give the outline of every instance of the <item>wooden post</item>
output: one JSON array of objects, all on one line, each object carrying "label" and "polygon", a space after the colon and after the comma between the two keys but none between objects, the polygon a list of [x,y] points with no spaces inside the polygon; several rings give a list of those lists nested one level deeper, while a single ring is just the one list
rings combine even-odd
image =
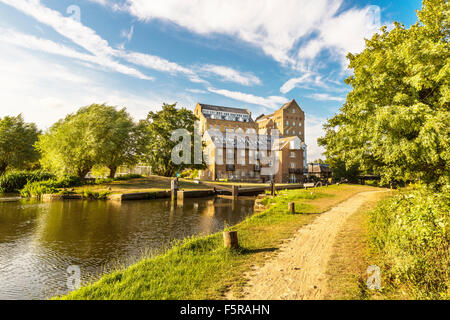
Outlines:
[{"label": "wooden post", "polygon": [[239,187],[234,185],[232,187],[232,196],[233,198],[237,198],[239,195]]},{"label": "wooden post", "polygon": [[178,179],[176,178],[171,181],[171,196],[172,200],[173,200],[177,199],[178,183]]},{"label": "wooden post", "polygon": [[274,196],[275,194],[275,185],[273,180],[271,180],[270,184],[271,196]]},{"label": "wooden post", "polygon": [[237,249],[239,248],[238,238],[237,233],[236,231],[224,231],[223,233],[224,245],[226,248]]},{"label": "wooden post", "polygon": [[290,202],[288,205],[289,211],[291,214],[295,214],[295,204],[294,202]]}]

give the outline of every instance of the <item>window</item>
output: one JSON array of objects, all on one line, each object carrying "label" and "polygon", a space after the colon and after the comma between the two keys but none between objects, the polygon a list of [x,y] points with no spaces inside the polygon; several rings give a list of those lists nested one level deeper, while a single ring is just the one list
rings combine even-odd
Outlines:
[{"label": "window", "polygon": [[286,126],[289,126],[289,121],[286,121]]},{"label": "window", "polygon": [[296,125],[294,120],[292,123],[292,126],[295,126]]},{"label": "window", "polygon": [[294,129],[292,133],[294,136],[296,133]]},{"label": "window", "polygon": [[244,157],[245,157],[245,150],[241,150],[241,156]]},{"label": "window", "polygon": [[296,164],[294,163],[290,163],[290,167],[291,169],[295,169],[296,168]]},{"label": "window", "polygon": [[295,114],[296,112],[295,108],[292,109],[292,114]]},{"label": "window", "polygon": [[295,152],[290,152],[290,156],[291,158],[295,158],[296,156]]}]

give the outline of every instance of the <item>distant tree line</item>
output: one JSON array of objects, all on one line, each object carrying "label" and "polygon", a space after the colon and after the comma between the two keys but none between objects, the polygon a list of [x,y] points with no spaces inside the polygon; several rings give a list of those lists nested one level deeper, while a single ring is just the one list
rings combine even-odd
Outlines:
[{"label": "distant tree line", "polygon": [[99,166],[108,168],[110,178],[114,178],[119,167],[124,165],[131,166],[139,163],[151,166],[154,173],[165,176],[172,176],[180,170],[200,167],[185,165],[181,167],[171,163],[171,150],[177,144],[170,140],[172,131],[178,129],[185,129],[193,133],[196,118],[192,111],[183,108],[177,109],[175,104],[170,105],[164,104],[161,111],[149,113],[146,119],[135,122],[125,108],[120,109],[102,104],[93,104],[82,108],[75,113],[69,115],[53,124],[46,132],[41,132],[34,123],[26,123],[21,115],[14,117],[7,116],[0,119],[0,176],[10,169],[36,169],[40,168],[60,176],[71,175],[83,178],[95,167]]}]

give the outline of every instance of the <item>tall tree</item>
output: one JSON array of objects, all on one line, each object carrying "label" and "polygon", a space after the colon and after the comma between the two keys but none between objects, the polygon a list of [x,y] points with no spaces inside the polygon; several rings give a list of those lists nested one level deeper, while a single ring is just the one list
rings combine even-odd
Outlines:
[{"label": "tall tree", "polygon": [[124,109],[118,111],[113,107],[102,105],[94,104],[79,109],[77,113],[66,116],[66,118],[55,123],[46,134],[40,137],[37,147],[42,154],[41,165],[60,174],[74,174],[83,179],[95,164],[106,165],[110,170],[110,176],[114,177],[117,167],[123,164],[134,164],[137,157],[137,138],[138,134],[135,125],[128,114]]},{"label": "tall tree", "polygon": [[169,177],[175,175],[177,171],[181,171],[187,168],[202,168],[203,165],[185,164],[178,165],[172,162],[172,152],[179,142],[172,140],[172,133],[179,129],[186,129],[193,137],[194,125],[196,118],[193,112],[184,108],[177,109],[175,104],[163,104],[162,110],[157,112],[149,112],[147,119],[140,123],[146,126],[147,136],[147,149],[144,159],[152,168],[152,172],[156,174]]},{"label": "tall tree", "polygon": [[0,176],[10,167],[13,168],[22,168],[32,162],[37,160],[39,155],[34,148],[34,145],[38,138],[39,132],[35,124],[33,123],[25,123],[21,114],[14,117],[7,116],[2,119],[0,117]]},{"label": "tall tree", "polygon": [[110,169],[109,177],[114,178],[118,167],[122,165],[133,165],[137,163],[138,158],[141,154],[145,146],[142,145],[142,134],[144,129],[142,125],[139,126],[134,123],[130,115],[123,109],[118,111],[113,107],[102,105],[91,105],[87,111],[92,119],[97,119],[95,132],[98,149],[97,163],[105,166]]},{"label": "tall tree", "polygon": [[422,10],[418,13],[419,21],[408,29],[398,22],[390,32],[385,27],[371,39],[366,41],[366,48],[362,53],[355,55],[349,54],[350,66],[355,73],[345,81],[354,89],[347,95],[347,101],[336,115],[325,124],[326,134],[324,138],[319,139],[319,144],[326,147],[326,155],[328,159],[344,162],[348,169],[356,165],[364,172],[382,175],[384,181],[398,180],[403,181],[420,179],[428,183],[446,184],[450,182],[450,114],[449,110],[450,50],[449,45],[450,27],[450,2],[442,0],[424,0]]}]

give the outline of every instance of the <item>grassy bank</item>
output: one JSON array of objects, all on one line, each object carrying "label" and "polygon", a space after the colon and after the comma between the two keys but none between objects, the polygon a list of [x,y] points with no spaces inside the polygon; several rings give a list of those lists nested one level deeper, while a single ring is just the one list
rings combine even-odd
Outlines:
[{"label": "grassy bank", "polygon": [[[416,189],[403,190],[393,193],[385,199],[366,203],[357,213],[350,217],[338,236],[334,248],[335,252],[328,265],[328,299],[449,299],[450,281],[449,273],[450,261],[450,196],[446,193],[433,192],[421,187]],[[367,268],[373,264],[381,268],[381,290],[373,291],[367,289]]]},{"label": "grassy bank", "polygon": [[382,193],[376,194],[372,200],[367,202],[359,208],[357,212],[350,216],[344,226],[339,232],[333,247],[333,254],[330,259],[327,269],[328,283],[327,293],[324,299],[331,300],[359,300],[368,298],[368,294],[366,289],[367,269],[370,264],[369,249],[369,235],[368,231],[369,225],[369,213],[376,208],[377,204],[383,199],[394,195],[396,192],[390,193]]},{"label": "grassy bank", "polygon": [[422,186],[418,186],[411,190],[403,190],[396,196],[381,202],[379,206],[371,212],[369,226],[370,246],[372,255],[370,263],[381,267],[382,279],[382,291],[371,297],[389,299],[446,299],[450,298],[450,202],[450,194],[448,189],[440,192],[428,190]]},{"label": "grassy bank", "polygon": [[[131,267],[106,275],[97,282],[82,288],[63,297],[63,299],[222,299],[226,291],[231,289],[237,296],[245,282],[244,273],[249,270],[255,265],[260,265],[269,257],[275,254],[284,239],[288,239],[301,227],[311,222],[322,212],[360,192],[377,189],[371,187],[359,186],[341,185],[308,190],[296,190],[286,191],[280,196],[274,199],[267,200],[268,210],[253,216],[231,229],[238,231],[239,239],[242,249],[238,251],[230,251],[223,248],[222,237],[221,233],[203,237],[189,239],[177,244],[165,253],[154,257],[146,258]],[[287,204],[290,200],[296,202],[297,213],[303,214],[288,215]]]}]

